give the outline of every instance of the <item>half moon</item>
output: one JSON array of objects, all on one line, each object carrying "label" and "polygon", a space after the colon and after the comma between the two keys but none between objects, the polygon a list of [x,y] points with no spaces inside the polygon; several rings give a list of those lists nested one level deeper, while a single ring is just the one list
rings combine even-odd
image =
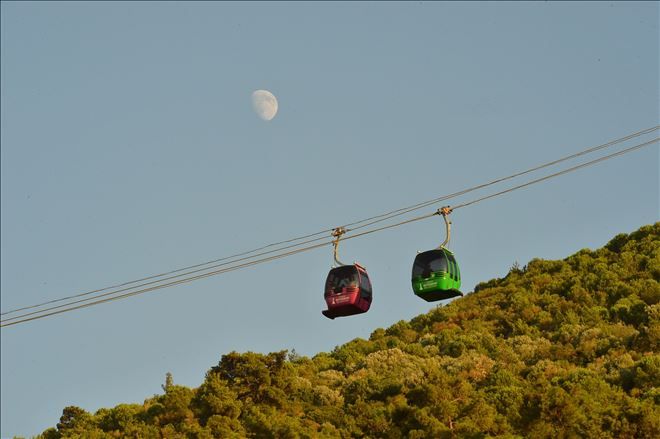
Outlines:
[{"label": "half moon", "polygon": [[254,110],[261,119],[268,121],[272,120],[275,116],[278,110],[278,102],[274,95],[270,91],[264,90],[257,90],[252,93],[252,102]]}]

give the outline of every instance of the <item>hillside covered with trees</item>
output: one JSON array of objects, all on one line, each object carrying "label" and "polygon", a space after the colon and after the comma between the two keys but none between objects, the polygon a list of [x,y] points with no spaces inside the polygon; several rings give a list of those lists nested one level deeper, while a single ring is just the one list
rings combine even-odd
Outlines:
[{"label": "hillside covered with trees", "polygon": [[594,251],[585,249],[561,261],[534,259],[523,267],[513,267],[505,277],[479,284],[471,294],[408,321],[401,321],[386,329],[376,329],[367,340],[359,338],[309,359],[284,351],[266,354],[229,352],[212,368],[197,389],[174,384],[169,375],[162,392],[138,404],[123,404],[89,413],[79,407],[66,407],[58,424],[42,433],[41,438],[297,438],[376,438],[531,437],[656,438],[660,436],[660,222],[614,238],[604,248]]}]

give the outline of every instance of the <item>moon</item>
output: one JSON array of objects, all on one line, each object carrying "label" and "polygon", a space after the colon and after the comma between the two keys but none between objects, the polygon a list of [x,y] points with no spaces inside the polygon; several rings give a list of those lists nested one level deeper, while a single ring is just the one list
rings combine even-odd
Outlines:
[{"label": "moon", "polygon": [[275,96],[269,90],[257,90],[252,93],[252,99],[253,109],[262,120],[270,121],[274,118],[278,110],[278,102]]}]

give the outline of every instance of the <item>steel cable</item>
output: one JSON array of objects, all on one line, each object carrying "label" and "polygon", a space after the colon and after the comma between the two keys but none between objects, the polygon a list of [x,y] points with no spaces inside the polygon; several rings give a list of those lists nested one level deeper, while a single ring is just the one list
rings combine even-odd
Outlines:
[{"label": "steel cable", "polygon": [[[321,247],[333,243],[331,241],[310,246],[229,267],[158,285],[148,286],[153,284],[175,279],[185,275],[179,275],[140,285],[149,287],[135,291],[131,291],[121,295],[98,300],[100,297],[134,289],[139,287],[134,287],[55,307],[18,316],[0,321],[0,327],[9,326],[95,305],[120,299],[172,286],[231,271],[289,256]],[[474,200],[454,206],[450,209],[454,210],[471,205],[562,175],[642,148],[658,142],[660,138],[651,140],[593,160],[563,170]],[[428,214],[348,236],[342,239],[347,240],[425,219],[438,214],[438,211]],[[250,257],[242,258],[245,260],[305,244],[303,243],[289,246],[282,249],[274,250]],[[191,272],[184,274],[186,275],[237,262],[233,261],[228,263]],[[70,306],[90,299],[95,301],[74,306]],[[317,241],[324,238],[318,238],[304,242],[309,243]],[[359,228],[349,229],[353,231]]]},{"label": "steel cable", "polygon": [[[345,224],[343,227],[357,226],[352,229],[357,230],[422,208],[443,201],[533,172],[553,165],[597,151],[654,131],[658,130],[660,126],[654,126],[611,141],[534,167],[526,170],[503,177],[447,195],[418,203],[410,206],[394,210],[364,219]],[[27,306],[0,313],[0,316],[6,315],[30,309],[39,308],[44,306],[94,294],[125,287],[142,282],[201,267],[208,266],[206,270],[217,266],[210,266],[219,262],[237,258],[269,248],[286,244],[331,232],[334,229],[330,228],[317,232],[265,245],[257,248],[221,258],[161,273],[114,285],[40,303],[35,305]],[[292,247],[303,245],[311,241],[304,241]],[[238,262],[245,259],[237,259],[228,263]],[[291,248],[291,245],[274,251]],[[187,272],[180,275],[185,276]]]},{"label": "steel cable", "polygon": [[[611,141],[534,167],[526,170],[503,177],[444,196],[425,201],[409,206],[346,224],[342,227],[346,228],[360,224],[351,230],[356,230],[391,219],[436,203],[443,201],[536,171],[553,165],[597,151],[654,131],[658,130],[660,126],[654,126]],[[165,272],[110,286],[44,302],[34,305],[22,307],[0,313],[1,316],[31,309],[40,308],[48,305],[120,288],[121,290],[95,296],[89,300],[124,291],[130,285],[165,277],[179,272],[181,277],[190,274],[181,272],[206,266],[203,270],[217,267],[216,263],[233,259],[226,264],[242,261],[246,258],[234,259],[259,251],[331,232],[332,228],[313,233],[269,244],[247,251],[221,258]],[[304,242],[274,250],[274,252],[303,245],[307,243],[323,239],[322,237],[314,240]],[[140,284],[130,288],[137,288],[145,284]],[[249,257],[255,258],[265,253]],[[149,283],[156,283],[167,279],[165,279]]]}]

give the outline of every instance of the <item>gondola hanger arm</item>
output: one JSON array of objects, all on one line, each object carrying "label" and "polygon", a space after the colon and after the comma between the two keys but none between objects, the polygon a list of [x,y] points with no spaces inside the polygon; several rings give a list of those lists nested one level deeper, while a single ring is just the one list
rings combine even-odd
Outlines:
[{"label": "gondola hanger arm", "polygon": [[449,214],[454,210],[449,206],[445,206],[438,209],[436,213],[442,216],[445,222],[446,230],[446,237],[444,241],[438,248],[439,249],[445,248],[449,243],[450,239],[451,227],[451,222],[448,218]]},{"label": "gondola hanger arm", "polygon": [[347,265],[342,263],[342,262],[338,260],[338,246],[342,235],[346,233],[346,229],[343,227],[338,227],[332,230],[332,236],[336,238],[333,240],[334,254],[334,262],[340,266]]}]

